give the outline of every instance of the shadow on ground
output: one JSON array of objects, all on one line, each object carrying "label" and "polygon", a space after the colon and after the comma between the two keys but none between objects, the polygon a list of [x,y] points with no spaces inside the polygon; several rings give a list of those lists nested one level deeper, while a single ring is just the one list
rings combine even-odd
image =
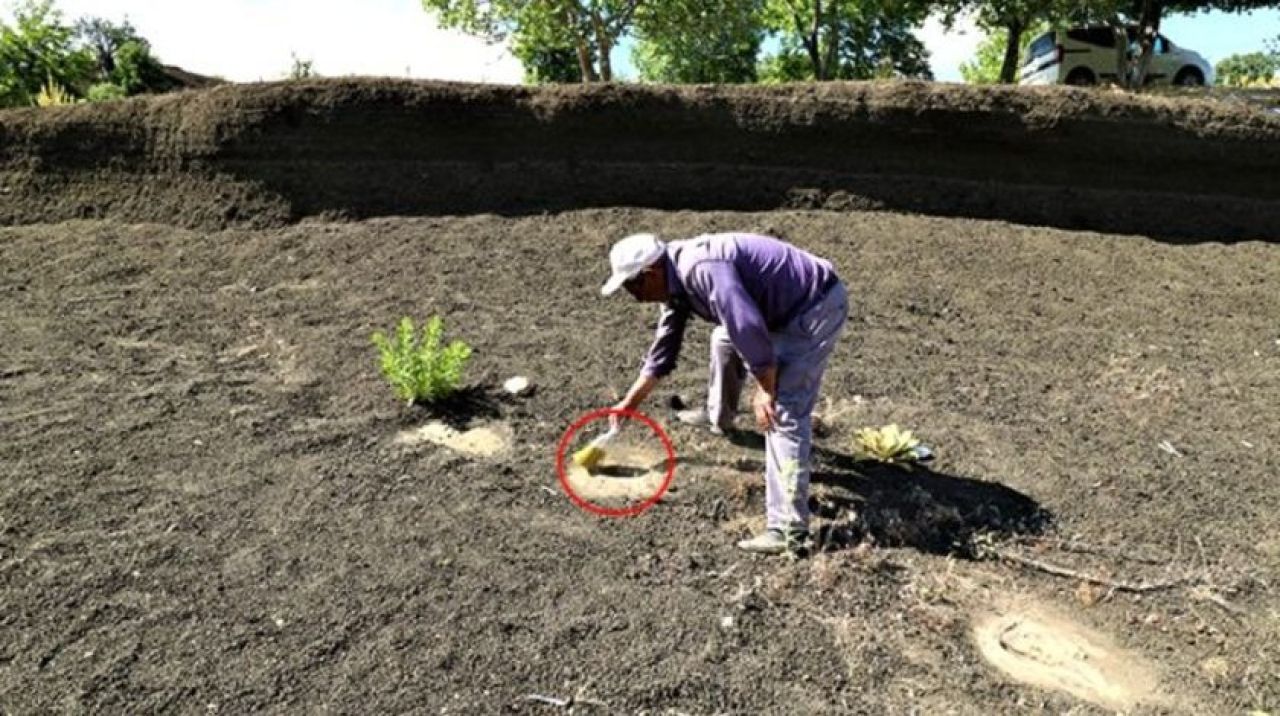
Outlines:
[{"label": "shadow on ground", "polygon": [[816,486],[811,504],[815,515],[831,520],[814,536],[820,548],[827,549],[871,540],[880,545],[914,548],[924,552],[973,558],[975,537],[982,535],[998,537],[1043,533],[1052,522],[1052,515],[1034,499],[1007,486],[975,478],[941,473],[923,466],[901,467],[857,460],[847,455],[815,447],[812,483]]},{"label": "shadow on ground", "polygon": [[[913,548],[927,553],[975,558],[975,538],[984,534],[996,539],[1018,535],[1041,534],[1052,524],[1052,514],[1029,496],[1002,484],[971,477],[948,474],[919,465],[897,466],[862,460],[814,445],[810,505],[813,514],[823,520],[814,536],[817,550],[837,549],[867,541],[884,546]],[[764,437],[753,431],[736,430],[725,436],[732,444],[764,453]],[[762,458],[735,459],[729,466],[736,471],[761,475],[765,468]]]},{"label": "shadow on ground", "polygon": [[405,427],[416,425],[421,422],[424,417],[441,421],[455,430],[465,430],[472,426],[473,421],[483,421],[501,417],[502,411],[503,394],[494,389],[481,385],[471,385],[459,389],[446,398],[433,402],[416,403],[414,407],[419,410],[406,411],[401,419]]}]

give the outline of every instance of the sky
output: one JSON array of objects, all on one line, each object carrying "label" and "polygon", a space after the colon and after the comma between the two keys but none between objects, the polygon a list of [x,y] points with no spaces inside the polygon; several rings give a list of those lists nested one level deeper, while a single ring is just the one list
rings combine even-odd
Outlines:
[{"label": "sky", "polygon": [[[88,14],[119,22],[127,18],[151,44],[160,60],[194,72],[239,81],[276,80],[288,74],[294,57],[312,61],[315,72],[325,76],[374,75],[519,84],[523,73],[518,61],[501,47],[439,28],[417,0],[132,0],[54,0],[69,21]],[[1213,64],[1230,54],[1263,50],[1263,41],[1280,35],[1280,9],[1240,15],[1220,13],[1168,17],[1161,30],[1176,43],[1197,51]],[[948,32],[932,19],[918,34],[930,52],[936,79],[960,82],[959,65],[971,58],[983,35],[968,22]],[[613,57],[620,78],[635,78],[625,43]],[[4,21],[10,19],[11,0],[0,0]]]}]

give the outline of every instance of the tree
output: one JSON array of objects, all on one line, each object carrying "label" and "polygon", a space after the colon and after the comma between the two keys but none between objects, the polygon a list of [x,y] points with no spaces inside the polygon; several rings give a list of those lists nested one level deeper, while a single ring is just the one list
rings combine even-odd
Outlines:
[{"label": "tree", "polygon": [[102,18],[91,17],[78,20],[74,26],[76,37],[94,56],[101,77],[108,77],[116,70],[116,55],[125,44],[131,42],[143,42],[131,24],[127,20],[119,25]]},{"label": "tree", "polygon": [[764,19],[766,27],[781,40],[780,52],[762,62],[761,75],[766,81],[860,79],[889,75],[931,78],[927,51],[912,31],[927,18],[931,3],[914,0],[766,0]]},{"label": "tree", "polygon": [[1253,52],[1253,53],[1232,55],[1220,61],[1216,66],[1217,83],[1221,85],[1239,87],[1271,80],[1280,72],[1280,54],[1275,53]]},{"label": "tree", "polygon": [[674,83],[735,83],[754,82],[757,77],[757,58],[765,33],[763,22],[764,0],[668,0],[640,5],[636,20],[638,40],[633,53],[633,60],[643,80]]},{"label": "tree", "polygon": [[[978,47],[974,58],[970,61],[962,64],[959,69],[964,80],[971,84],[985,84],[1008,83],[1014,79],[1008,71],[1009,60],[1009,32],[1006,28],[1000,27],[989,31],[982,43]],[[1027,28],[1017,48],[1017,57],[1025,56],[1031,41],[1048,30],[1050,26],[1048,22],[1040,20]]]},{"label": "tree", "polygon": [[23,106],[33,104],[46,84],[65,88],[76,96],[82,94],[91,83],[94,67],[93,56],[75,45],[73,28],[64,23],[62,14],[53,7],[52,0],[24,0],[15,7],[13,26],[0,24],[0,106]]},{"label": "tree", "polygon": [[524,69],[524,78],[526,83],[535,84],[558,83],[562,84],[581,83],[583,77],[576,50],[571,47],[541,47],[517,42],[513,48],[513,53],[521,63]]},{"label": "tree", "polygon": [[291,52],[291,66],[287,77],[292,80],[303,80],[319,76],[314,70],[314,64],[313,60],[300,58],[296,53]]},{"label": "tree", "polygon": [[[165,73],[161,64],[151,51],[150,43],[138,34],[136,30],[127,20],[118,24],[100,17],[86,17],[75,22],[76,39],[80,47],[94,58],[96,65],[95,82],[118,85],[128,95],[146,92],[162,92],[171,90],[174,86],[172,79]],[[99,90],[100,96],[105,91]]]},{"label": "tree", "polygon": [[442,26],[484,38],[491,42],[512,41],[526,58],[550,57],[542,54],[570,48],[576,53],[582,82],[611,81],[613,77],[610,54],[617,42],[630,28],[640,0],[422,0],[424,9],[437,15]]}]

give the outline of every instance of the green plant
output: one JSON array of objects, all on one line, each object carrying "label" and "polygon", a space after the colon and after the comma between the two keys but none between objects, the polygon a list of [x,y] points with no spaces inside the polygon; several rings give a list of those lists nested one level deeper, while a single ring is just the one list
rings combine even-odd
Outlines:
[{"label": "green plant", "polygon": [[914,462],[917,456],[915,449],[920,443],[910,430],[902,431],[896,423],[880,428],[862,428],[854,435],[854,453],[861,457],[891,464]]},{"label": "green plant", "polygon": [[40,107],[45,107],[75,104],[78,102],[73,95],[58,83],[50,76],[47,81],[41,88],[35,99],[35,104]]},{"label": "green plant", "polygon": [[416,402],[433,402],[449,396],[456,390],[461,380],[463,369],[473,349],[461,341],[455,341],[442,348],[443,320],[437,316],[431,318],[423,328],[421,337],[416,336],[412,320],[407,317],[402,318],[392,339],[380,331],[374,333],[371,339],[380,352],[380,370],[399,397],[411,405]]},{"label": "green plant", "polygon": [[93,84],[88,90],[86,97],[89,102],[97,102],[117,100],[125,98],[128,95],[125,89],[117,85],[108,82]]}]

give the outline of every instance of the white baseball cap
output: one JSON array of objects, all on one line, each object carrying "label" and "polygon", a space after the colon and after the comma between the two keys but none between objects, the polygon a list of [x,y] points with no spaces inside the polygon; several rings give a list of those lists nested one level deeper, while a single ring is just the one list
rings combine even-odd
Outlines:
[{"label": "white baseball cap", "polygon": [[665,243],[652,234],[643,233],[628,236],[615,243],[610,251],[610,259],[612,274],[601,289],[602,296],[609,296],[618,290],[624,283],[642,272],[660,258],[665,253]]}]

